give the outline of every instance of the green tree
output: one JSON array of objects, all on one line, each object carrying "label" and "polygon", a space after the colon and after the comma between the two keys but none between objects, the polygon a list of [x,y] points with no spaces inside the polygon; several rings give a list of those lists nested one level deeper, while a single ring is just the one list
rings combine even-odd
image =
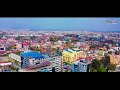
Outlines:
[{"label": "green tree", "polygon": [[74,46],[69,46],[69,48],[74,48]]},{"label": "green tree", "polygon": [[53,41],[53,37],[50,37],[50,41]]},{"label": "green tree", "polygon": [[105,66],[107,67],[110,63],[110,57],[108,56],[106,57],[105,58]]},{"label": "green tree", "polygon": [[90,68],[90,72],[97,72],[97,70],[92,67]]},{"label": "green tree", "polygon": [[20,40],[22,38],[19,36],[14,39],[16,40]]},{"label": "green tree", "polygon": [[16,46],[11,47],[14,49],[16,49]]},{"label": "green tree", "polygon": [[106,48],[109,49],[109,47],[110,46],[106,45]]},{"label": "green tree", "polygon": [[95,59],[92,61],[92,67],[97,70],[102,64],[99,60]]},{"label": "green tree", "polygon": [[58,41],[58,39],[59,38],[55,37],[53,39],[54,42]]},{"label": "green tree", "polygon": [[87,71],[88,73],[91,66],[91,64],[88,64],[87,69]]},{"label": "green tree", "polygon": [[11,66],[12,71],[13,70],[15,70],[17,69],[13,66]]},{"label": "green tree", "polygon": [[108,70],[113,70],[113,72],[116,68],[116,64],[111,64],[109,65],[108,66]]},{"label": "green tree", "polygon": [[99,72],[107,72],[107,70],[102,66],[101,66],[96,70]]},{"label": "green tree", "polygon": [[68,40],[66,43],[67,44],[69,44]]},{"label": "green tree", "polygon": [[112,51],[109,51],[108,54],[112,54]]},{"label": "green tree", "polygon": [[21,51],[16,52],[17,55],[20,55],[21,53]]},{"label": "green tree", "polygon": [[35,40],[36,36],[30,36],[31,41],[32,40]]},{"label": "green tree", "polygon": [[68,70],[64,71],[67,72],[68,72]]}]

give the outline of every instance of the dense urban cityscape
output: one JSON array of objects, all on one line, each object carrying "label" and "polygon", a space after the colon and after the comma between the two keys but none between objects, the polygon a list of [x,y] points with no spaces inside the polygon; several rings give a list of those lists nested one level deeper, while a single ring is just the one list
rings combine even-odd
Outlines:
[{"label": "dense urban cityscape", "polygon": [[[22,29],[18,30],[14,29],[0,29],[0,72],[119,72],[120,70],[120,32],[118,31],[101,31],[95,30],[97,31],[73,30],[54,30],[56,29],[50,30],[45,29],[43,30],[39,29],[35,30],[29,29]],[[107,24],[113,24],[117,25],[117,21],[115,20],[114,22],[110,21],[107,20]],[[1,24],[0,24],[1,27],[3,25]]]},{"label": "dense urban cityscape", "polygon": [[101,32],[73,31],[40,31],[42,30],[37,31],[27,30],[24,32],[21,30],[17,31],[11,30],[6,31],[4,30],[0,30],[0,68],[1,72],[117,72],[119,71],[120,61],[120,33],[106,32]]}]

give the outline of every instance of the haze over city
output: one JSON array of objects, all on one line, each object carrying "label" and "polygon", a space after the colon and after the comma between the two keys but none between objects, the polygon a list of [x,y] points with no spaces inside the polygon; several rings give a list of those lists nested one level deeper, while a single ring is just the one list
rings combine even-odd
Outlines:
[{"label": "haze over city", "polygon": [[[119,31],[120,27],[119,22],[120,22],[120,18],[0,18],[0,29],[5,29],[3,28],[12,29],[17,29],[15,30],[20,29],[41,29],[46,30],[44,29],[50,30],[48,29],[59,30],[78,30],[85,31],[83,30],[90,31],[94,31],[98,30],[103,31]],[[106,20],[116,20],[117,24],[108,24],[107,25]]]}]

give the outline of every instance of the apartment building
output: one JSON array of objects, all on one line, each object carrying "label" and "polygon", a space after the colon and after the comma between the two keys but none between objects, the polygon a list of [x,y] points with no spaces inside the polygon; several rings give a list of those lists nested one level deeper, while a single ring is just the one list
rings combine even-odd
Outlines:
[{"label": "apartment building", "polygon": [[85,56],[84,51],[79,50],[81,49],[73,48],[75,49],[71,49],[63,50],[62,55],[62,61],[65,62],[70,63],[71,65],[71,63],[76,61],[80,59],[80,58],[84,58]]}]

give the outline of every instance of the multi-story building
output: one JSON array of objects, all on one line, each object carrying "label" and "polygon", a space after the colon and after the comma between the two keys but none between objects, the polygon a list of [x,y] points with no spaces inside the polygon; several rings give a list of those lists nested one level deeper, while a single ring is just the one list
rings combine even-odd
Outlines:
[{"label": "multi-story building", "polygon": [[5,51],[5,46],[0,46],[0,51]]},{"label": "multi-story building", "polygon": [[56,64],[58,68],[58,72],[61,72],[63,68],[62,57],[63,56],[53,56],[55,57],[51,57],[51,61],[49,61],[53,64]]},{"label": "multi-story building", "polygon": [[73,62],[72,67],[72,72],[87,72],[87,67],[90,62],[91,61],[81,60],[79,61]]},{"label": "multi-story building", "polygon": [[22,43],[20,42],[18,43],[16,43],[16,48],[21,51],[22,49]]},{"label": "multi-story building", "polygon": [[61,53],[62,52],[56,52],[58,53],[54,52],[51,52],[46,55],[42,55],[45,56],[46,60],[46,61],[50,61],[52,64],[56,64],[58,67],[58,72],[61,72],[63,68],[62,58]]},{"label": "multi-story building", "polygon": [[9,56],[10,58],[18,61],[21,62],[21,56],[20,56],[16,54],[13,53],[9,54]]},{"label": "multi-story building", "polygon": [[61,72],[59,70],[59,66],[58,65],[53,63],[54,64],[52,64],[49,66],[41,68],[39,72]]},{"label": "multi-story building", "polygon": [[114,64],[118,64],[120,61],[120,56],[118,55],[113,55],[109,54],[110,59],[110,63]]},{"label": "multi-story building", "polygon": [[29,69],[33,68],[46,66],[51,64],[50,63],[50,62],[45,60],[47,59],[41,54],[37,52],[25,52],[27,53],[23,53],[21,56],[21,68],[31,68]]},{"label": "multi-story building", "polygon": [[65,62],[70,63],[71,65],[71,63],[76,61],[80,59],[80,58],[84,58],[85,56],[84,51],[79,50],[81,49],[74,49],[76,48],[72,49],[63,50],[62,55],[62,61]]},{"label": "multi-story building", "polygon": [[0,46],[0,56],[7,54],[6,53],[5,46]]}]

